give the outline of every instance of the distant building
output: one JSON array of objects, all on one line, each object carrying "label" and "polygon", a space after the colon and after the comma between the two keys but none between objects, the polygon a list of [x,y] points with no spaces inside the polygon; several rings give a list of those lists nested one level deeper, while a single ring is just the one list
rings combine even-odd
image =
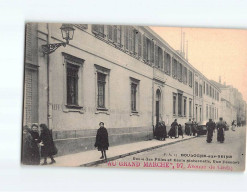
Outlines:
[{"label": "distant building", "polygon": [[246,122],[246,104],[242,97],[242,95],[237,89],[230,85],[226,85],[225,81],[223,85],[221,82],[221,79],[219,79],[219,82],[213,81],[211,81],[221,89],[221,116],[230,126],[233,120],[236,120],[238,124],[245,124]]}]

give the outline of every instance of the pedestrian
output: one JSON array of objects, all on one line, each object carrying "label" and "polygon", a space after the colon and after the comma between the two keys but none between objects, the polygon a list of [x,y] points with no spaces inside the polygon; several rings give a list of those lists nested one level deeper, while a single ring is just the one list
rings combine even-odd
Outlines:
[{"label": "pedestrian", "polygon": [[181,124],[179,124],[178,127],[178,138],[180,134],[181,135],[183,139],[184,137],[183,136],[183,132]]},{"label": "pedestrian", "polygon": [[24,126],[23,129],[22,146],[22,158],[21,160],[24,165],[32,165],[32,151],[33,153],[32,144],[32,137],[30,133],[30,128],[29,130],[28,126]]},{"label": "pedestrian", "polygon": [[52,156],[57,154],[57,149],[54,144],[51,131],[48,128],[45,124],[41,124],[40,127],[41,132],[40,136],[38,140],[38,144],[39,142],[41,146],[41,157],[44,157],[44,161],[42,165],[47,165],[47,157],[50,157],[51,161],[49,164],[52,164],[56,162]]},{"label": "pedestrian", "polygon": [[[196,136],[197,130],[197,123],[194,121],[192,121],[192,135],[195,136]],[[197,136],[198,136],[198,135],[197,134]]]},{"label": "pedestrian", "polygon": [[232,125],[232,131],[235,131],[236,127],[236,122],[237,121],[233,120]]},{"label": "pedestrian", "polygon": [[40,155],[38,143],[37,143],[39,138],[38,125],[36,124],[32,124],[31,128],[30,133],[32,137],[32,147],[33,145],[32,160],[34,165],[39,165],[40,163]]},{"label": "pedestrian", "polygon": [[107,149],[108,151],[109,143],[108,138],[108,134],[107,130],[104,126],[104,123],[102,122],[99,123],[100,128],[97,130],[96,141],[94,146],[98,148],[98,151],[101,151],[102,156],[99,158],[102,159],[104,158],[107,159],[106,152]]},{"label": "pedestrian", "polygon": [[174,138],[172,137],[177,138],[178,138],[178,125],[177,120],[176,118],[172,124],[171,123],[171,128],[168,134],[170,138]]},{"label": "pedestrian", "polygon": [[226,129],[225,121],[224,123],[222,116],[221,118],[220,116],[219,121],[216,126],[217,130],[217,141],[221,143],[224,143],[225,138],[224,134],[225,134],[224,132]]},{"label": "pedestrian", "polygon": [[158,122],[155,126],[154,135],[155,139],[159,140],[159,135],[160,137],[159,133],[160,135],[160,129],[159,131],[160,127],[160,123]]},{"label": "pedestrian", "polygon": [[192,122],[190,118],[189,120],[186,124],[185,122],[185,131],[186,135],[187,135],[191,136],[192,134]]},{"label": "pedestrian", "polygon": [[163,121],[159,122],[161,123],[162,137],[162,140],[165,140],[167,136],[167,132],[165,122]]},{"label": "pedestrian", "polygon": [[209,122],[206,123],[207,133],[207,140],[205,140],[209,143],[213,142],[212,141],[213,135],[213,133],[215,129],[216,125],[212,120],[213,119],[209,119]]}]

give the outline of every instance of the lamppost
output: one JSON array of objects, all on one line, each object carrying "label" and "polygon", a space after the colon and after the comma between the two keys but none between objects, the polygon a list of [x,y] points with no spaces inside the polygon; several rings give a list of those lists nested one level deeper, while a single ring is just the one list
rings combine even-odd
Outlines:
[{"label": "lamppost", "polygon": [[69,45],[69,41],[73,39],[74,33],[74,29],[72,24],[62,24],[61,28],[62,38],[66,40],[67,41],[62,43],[58,43],[42,45],[42,49],[43,53],[48,55],[56,50],[58,47],[63,46],[65,47],[68,43]]}]

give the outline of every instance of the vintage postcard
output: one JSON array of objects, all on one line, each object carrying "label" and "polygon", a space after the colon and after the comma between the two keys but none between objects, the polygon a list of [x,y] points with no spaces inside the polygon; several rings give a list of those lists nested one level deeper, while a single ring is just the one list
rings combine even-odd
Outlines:
[{"label": "vintage postcard", "polygon": [[132,168],[172,170],[245,171],[246,146],[247,54],[247,30],[240,29],[193,28],[146,26],[136,26],[84,24],[40,23],[27,23],[25,30],[25,47],[23,101],[22,149],[21,160],[23,165],[68,166],[77,167]]}]

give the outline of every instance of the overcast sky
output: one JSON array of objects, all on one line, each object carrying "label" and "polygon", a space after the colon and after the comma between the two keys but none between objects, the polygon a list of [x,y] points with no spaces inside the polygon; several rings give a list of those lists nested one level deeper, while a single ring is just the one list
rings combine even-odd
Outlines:
[{"label": "overcast sky", "polygon": [[[219,80],[219,76],[221,76],[222,84],[224,81],[228,85],[232,85],[238,89],[242,94],[245,101],[247,101],[247,86],[246,88],[247,80],[247,30],[233,29],[218,29],[196,28],[182,28],[182,32],[185,32],[185,44],[188,39],[188,57],[189,61],[193,66],[204,74],[208,79],[212,79],[218,82]],[[181,38],[181,28],[169,27],[150,27],[166,41],[176,50],[180,50]],[[186,46],[185,49],[186,52]]]}]

